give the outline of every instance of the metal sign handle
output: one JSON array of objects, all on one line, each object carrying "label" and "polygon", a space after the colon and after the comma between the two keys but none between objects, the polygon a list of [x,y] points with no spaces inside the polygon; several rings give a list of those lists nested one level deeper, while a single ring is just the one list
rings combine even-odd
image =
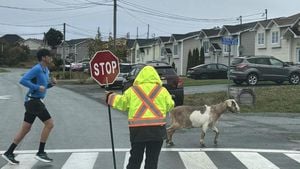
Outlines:
[{"label": "metal sign handle", "polygon": [[[109,122],[110,126],[110,131],[111,139],[112,149],[113,159],[114,169],[118,169],[116,167],[116,165],[115,151],[114,144],[113,134],[112,123],[111,112],[110,105],[108,105]],[[106,89],[108,86],[108,79],[106,76]]]}]

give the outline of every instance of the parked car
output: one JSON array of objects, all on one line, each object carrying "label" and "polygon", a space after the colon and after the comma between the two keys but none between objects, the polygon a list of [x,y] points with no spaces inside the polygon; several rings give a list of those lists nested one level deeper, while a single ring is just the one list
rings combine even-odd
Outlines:
[{"label": "parked car", "polygon": [[70,67],[72,71],[83,71],[83,64],[81,63],[77,63],[73,62],[72,64],[71,62],[71,67]]},{"label": "parked car", "polygon": [[154,62],[148,62],[145,64],[140,64],[134,65],[132,70],[128,75],[123,83],[123,92],[130,87],[133,83],[140,70],[146,65],[150,65],[154,67],[158,73],[162,81],[163,85],[169,92],[174,97],[175,105],[183,105],[184,95],[183,80],[177,75],[173,67],[170,65],[164,62],[152,61]]},{"label": "parked car", "polygon": [[71,63],[70,63],[66,61],[65,62],[65,67],[63,64],[59,66],[59,70],[62,71],[63,71],[64,68],[66,70],[64,71],[69,71],[71,66]]},{"label": "parked car", "polygon": [[245,82],[249,85],[256,85],[260,81],[273,81],[277,83],[277,84],[281,84],[285,81],[289,81],[290,84],[299,84],[300,76],[300,67],[294,66],[286,63],[272,56],[249,56],[243,57],[234,58],[231,64],[229,76],[232,81],[237,84],[241,84]]},{"label": "parked car", "polygon": [[133,68],[133,64],[127,63],[121,63],[119,64],[120,68],[120,72],[118,76],[115,80],[113,84],[108,85],[107,89],[114,88],[116,87],[124,89],[123,88],[123,81],[127,79],[125,79],[126,77],[132,69]]},{"label": "parked car", "polygon": [[194,67],[188,69],[187,73],[187,77],[194,79],[225,79],[227,78],[228,68],[226,65],[218,63],[211,63],[209,64],[204,64],[198,65]]}]

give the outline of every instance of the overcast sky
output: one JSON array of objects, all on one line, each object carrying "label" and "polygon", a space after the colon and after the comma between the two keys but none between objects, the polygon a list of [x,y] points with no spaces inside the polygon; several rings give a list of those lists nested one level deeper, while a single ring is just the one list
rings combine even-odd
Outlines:
[{"label": "overcast sky", "polygon": [[[149,36],[169,36],[174,33],[182,34],[203,29],[210,28],[227,24],[239,24],[238,16],[242,16],[243,23],[265,19],[264,11],[268,9],[268,19],[277,17],[288,16],[300,13],[300,0],[118,0],[117,23],[117,37],[125,37],[126,33],[130,32],[130,38],[136,38],[138,32],[139,38],[147,38],[147,26],[149,23]],[[66,30],[66,39],[83,38],[94,38],[97,32],[97,28],[100,27],[100,31],[105,40],[113,29],[113,0],[0,0],[0,36],[7,34],[18,34],[25,38],[37,38],[42,39],[43,33],[48,31],[52,27],[61,31],[63,30],[63,23],[67,23]]]}]

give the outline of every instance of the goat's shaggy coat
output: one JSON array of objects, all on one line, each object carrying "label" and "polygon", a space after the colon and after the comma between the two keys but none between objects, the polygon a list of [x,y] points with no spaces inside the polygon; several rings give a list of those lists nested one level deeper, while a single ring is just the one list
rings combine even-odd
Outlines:
[{"label": "goat's shaggy coat", "polygon": [[234,99],[230,99],[218,104],[210,106],[204,105],[206,106],[179,106],[174,108],[170,113],[171,121],[171,125],[167,129],[167,144],[169,145],[173,145],[172,138],[173,135],[176,130],[180,128],[185,128],[202,127],[202,132],[201,136],[200,141],[201,146],[204,147],[205,146],[204,141],[204,137],[206,132],[208,128],[210,128],[216,133],[214,141],[215,144],[217,144],[217,140],[219,133],[218,129],[217,129],[216,125],[221,115],[228,110],[229,111],[235,113],[240,111],[240,109],[237,103]]}]

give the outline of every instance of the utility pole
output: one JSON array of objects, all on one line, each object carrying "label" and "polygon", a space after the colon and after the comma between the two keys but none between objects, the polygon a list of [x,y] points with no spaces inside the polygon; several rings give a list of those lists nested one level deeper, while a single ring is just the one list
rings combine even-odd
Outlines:
[{"label": "utility pole", "polygon": [[148,27],[147,32],[147,39],[149,39],[149,24],[146,26]]},{"label": "utility pole", "polygon": [[[65,37],[66,29],[66,25],[67,24],[63,23],[63,41],[62,43],[63,55],[62,59],[63,57],[63,78],[65,78]],[[70,68],[71,70],[71,67]]]},{"label": "utility pole", "polygon": [[137,40],[139,35],[138,34],[138,26],[137,29],[136,38]]},{"label": "utility pole", "polygon": [[116,35],[117,21],[116,23],[117,17],[117,0],[114,0],[114,15],[113,19],[114,27],[113,25],[114,29],[113,33],[114,35],[113,34],[114,38],[113,36],[114,39],[114,52],[116,52]]},{"label": "utility pole", "polygon": [[266,8],[265,10],[265,20],[267,20],[268,19],[267,14],[268,14],[268,10]]},{"label": "utility pole", "polygon": [[239,19],[241,25],[242,23],[242,16],[239,16]]}]

